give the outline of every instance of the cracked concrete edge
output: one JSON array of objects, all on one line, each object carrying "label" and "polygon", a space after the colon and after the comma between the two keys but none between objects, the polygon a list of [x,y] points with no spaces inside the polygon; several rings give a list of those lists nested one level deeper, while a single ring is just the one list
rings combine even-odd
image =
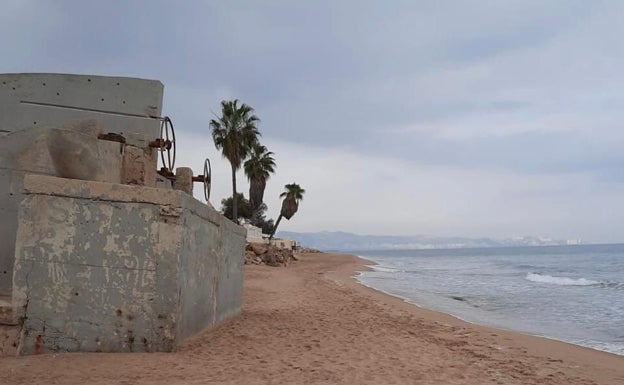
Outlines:
[{"label": "cracked concrete edge", "polygon": [[23,193],[28,194],[47,195],[109,201],[125,202],[148,203],[164,205],[179,206],[182,194],[180,191],[154,188],[150,187],[125,185],[110,183],[61,178],[51,176],[35,174],[26,174],[24,178]]},{"label": "cracked concrete edge", "polygon": [[235,224],[216,211],[210,203],[206,204],[181,191],[143,186],[127,185],[62,178],[37,174],[26,174],[24,178],[23,187],[23,194],[60,196],[66,197],[117,202],[148,203],[171,207],[175,212],[175,208],[184,207],[203,219],[207,220],[217,226],[224,226],[229,230],[239,235],[246,236],[246,230],[241,226]]}]

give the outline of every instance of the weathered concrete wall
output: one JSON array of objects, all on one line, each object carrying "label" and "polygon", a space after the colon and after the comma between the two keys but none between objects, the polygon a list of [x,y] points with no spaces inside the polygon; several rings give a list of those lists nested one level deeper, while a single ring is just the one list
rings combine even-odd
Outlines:
[{"label": "weathered concrete wall", "polygon": [[[159,136],[160,122],[154,118],[161,115],[163,85],[158,81],[128,78],[81,75],[49,74],[0,74],[0,233],[2,237],[0,244],[0,296],[9,295],[12,286],[11,273],[13,267],[17,221],[17,205],[21,201],[22,179],[25,172],[49,175],[58,175],[55,164],[48,151],[51,128],[65,128],[80,131],[82,127],[71,127],[75,122],[94,120],[107,133],[113,132],[124,135],[128,144],[142,148],[148,148],[148,142]],[[96,156],[92,163],[103,166],[88,179],[115,182],[121,179],[132,184],[134,175],[120,175],[121,159],[119,155],[120,145],[112,142],[96,141],[97,151],[91,151]],[[156,155],[155,150],[151,156],[151,164],[140,165],[145,171],[139,182],[144,181],[155,184]],[[59,152],[63,154],[63,142]]]},{"label": "weathered concrete wall", "polygon": [[[238,313],[242,306],[242,291],[243,285],[242,258],[233,260],[232,256],[244,255],[245,239],[245,229],[235,225],[213,209],[209,210],[203,209],[203,204],[188,195],[183,194],[184,207],[188,207],[197,215],[193,216],[186,216],[182,225],[185,232],[185,241],[182,245],[180,277],[181,289],[179,338],[183,339],[198,332],[205,327],[198,320],[209,319],[211,324],[216,324]],[[210,230],[216,226],[225,228],[221,231],[230,232],[236,232],[236,236],[224,236],[218,232]],[[206,260],[201,260],[190,256],[207,253],[212,257]]]},{"label": "weathered concrete wall", "polygon": [[12,285],[12,275],[14,258],[15,238],[17,227],[17,215],[19,204],[23,198],[22,191],[22,182],[25,172],[31,172],[54,175],[55,171],[51,161],[47,146],[48,130],[40,127],[27,131],[11,132],[0,137],[0,234],[2,234],[2,242],[0,242],[0,295],[10,296]]},{"label": "weathered concrete wall", "polygon": [[98,120],[107,131],[125,135],[129,143],[141,147],[159,136],[159,121],[150,117],[158,117],[161,113],[163,93],[163,85],[160,81],[132,78],[83,75],[53,74],[0,74],[0,131],[11,131],[35,127],[61,127],[69,122],[89,120]]},{"label": "weathered concrete wall", "polygon": [[24,178],[24,193],[26,197],[20,206],[18,224],[13,282],[13,308],[15,321],[21,321],[21,334],[18,348],[21,354],[52,351],[170,351],[185,338],[240,311],[242,303],[242,268],[245,238],[244,229],[232,223],[212,209],[180,191],[65,179],[31,174]]}]

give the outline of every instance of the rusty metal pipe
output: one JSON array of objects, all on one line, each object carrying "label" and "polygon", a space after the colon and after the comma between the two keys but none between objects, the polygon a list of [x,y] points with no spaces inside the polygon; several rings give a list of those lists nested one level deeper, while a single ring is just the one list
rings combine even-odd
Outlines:
[{"label": "rusty metal pipe", "polygon": [[164,139],[160,138],[158,138],[148,143],[149,147],[156,148],[163,148],[166,146],[166,142]]}]

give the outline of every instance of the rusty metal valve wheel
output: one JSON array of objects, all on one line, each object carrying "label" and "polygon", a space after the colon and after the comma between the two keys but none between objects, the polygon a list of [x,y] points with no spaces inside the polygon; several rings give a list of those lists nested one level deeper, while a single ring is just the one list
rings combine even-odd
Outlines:
[{"label": "rusty metal valve wheel", "polygon": [[[162,164],[169,172],[173,172],[175,166],[176,152],[176,148],[175,133],[173,123],[169,117],[165,116],[162,120],[161,125],[161,130],[160,137],[162,142],[159,148],[161,155]],[[164,156],[166,151],[166,157]]]},{"label": "rusty metal valve wheel", "polygon": [[211,189],[211,166],[210,162],[208,158],[206,158],[204,163],[204,167],[203,180],[202,180],[204,187],[204,195],[207,203],[209,201]]}]

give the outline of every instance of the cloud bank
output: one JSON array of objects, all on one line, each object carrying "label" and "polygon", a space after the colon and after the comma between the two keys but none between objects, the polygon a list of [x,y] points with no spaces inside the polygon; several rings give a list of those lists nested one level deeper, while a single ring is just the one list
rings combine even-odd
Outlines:
[{"label": "cloud bank", "polygon": [[[178,130],[180,162],[200,170],[204,156],[213,159],[215,175],[213,203],[230,194],[228,165],[213,148],[208,123],[224,98],[238,98],[257,109],[266,146],[276,153],[278,168],[266,192],[271,216],[278,216],[280,187],[295,180],[308,191],[299,212],[283,229],[297,231],[340,230],[376,234],[417,234],[508,237],[529,234],[603,242],[624,241],[622,191],[624,187],[623,120],[624,49],[620,43],[624,4],[614,1],[398,2],[346,1],[296,2],[161,2],[5,1],[0,18],[3,54],[0,72],[76,72],[155,78],[165,83],[165,113],[172,117]],[[247,185],[241,173],[239,185]]]}]

